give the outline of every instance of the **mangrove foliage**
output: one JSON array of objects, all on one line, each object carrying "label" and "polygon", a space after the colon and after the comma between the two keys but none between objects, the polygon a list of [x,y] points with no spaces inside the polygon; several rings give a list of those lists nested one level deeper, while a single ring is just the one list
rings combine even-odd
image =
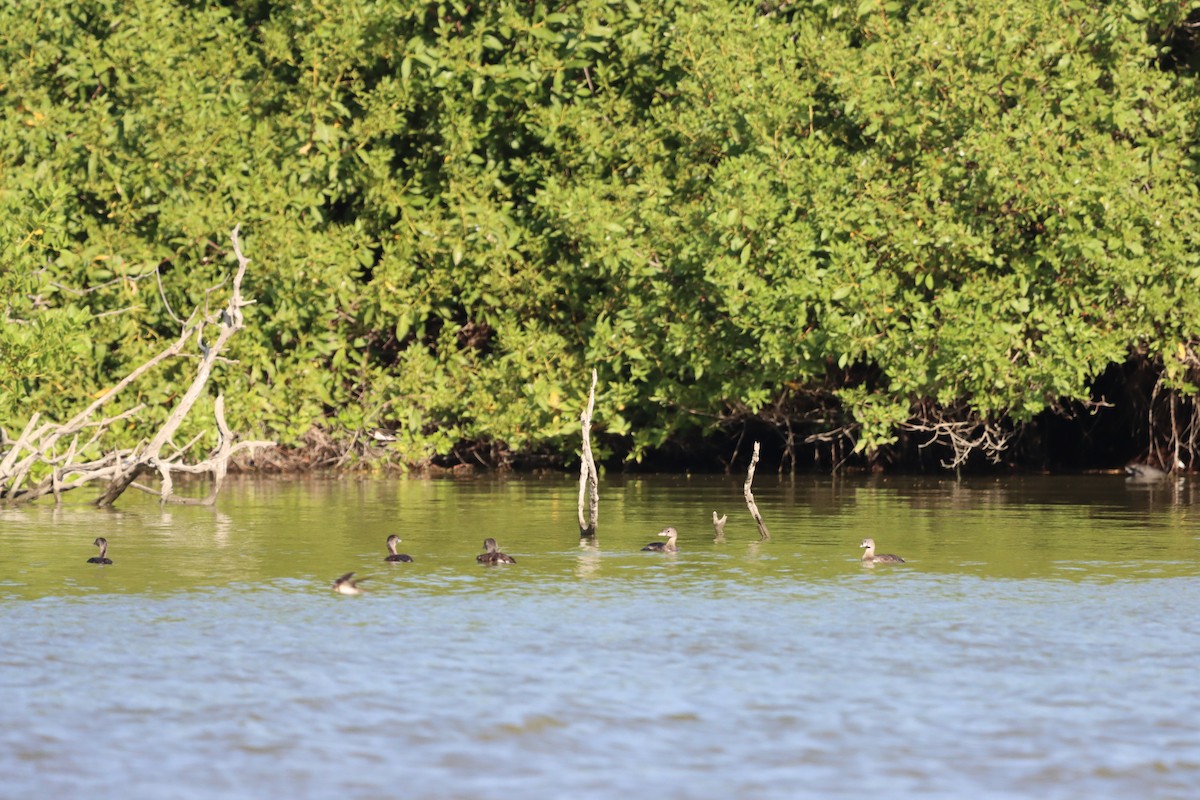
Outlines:
[{"label": "mangrove foliage", "polygon": [[[216,369],[207,404],[223,391],[230,428],[310,452],[344,451],[377,425],[398,431],[391,448],[360,451],[400,463],[573,461],[592,368],[599,372],[594,421],[597,456],[612,463],[720,451],[726,459],[745,430],[766,431],[765,462],[875,463],[1066,462],[1061,452],[1104,436],[1097,458],[1195,459],[1200,433],[1200,201],[1198,160],[1200,2],[861,0],[478,2],[467,0],[14,0],[0,6],[0,424],[10,437],[34,414],[65,420],[173,340],[190,312],[221,307],[209,294],[237,266],[226,233],[239,223],[248,257],[246,325]],[[191,378],[199,353],[169,362],[135,400],[146,408],[114,426],[113,435],[131,443],[162,424]],[[203,435],[208,413],[178,436]]]}]

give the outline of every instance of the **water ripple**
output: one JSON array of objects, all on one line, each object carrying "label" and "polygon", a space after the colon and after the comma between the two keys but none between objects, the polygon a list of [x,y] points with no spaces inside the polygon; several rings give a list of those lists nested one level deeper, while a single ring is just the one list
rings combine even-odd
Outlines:
[{"label": "water ripple", "polygon": [[[1098,527],[1085,559],[1058,545],[1051,533],[1078,529],[1070,504],[987,500],[943,488],[854,492],[855,501],[815,516],[804,497],[768,544],[730,539],[717,546],[699,524],[684,526],[679,555],[640,554],[652,517],[682,518],[695,486],[649,486],[650,507],[627,501],[628,530],[612,522],[600,551],[562,545],[561,531],[570,533],[571,487],[523,487],[515,506],[498,512],[498,495],[477,485],[461,500],[483,518],[549,520],[501,531],[520,563],[504,570],[477,566],[479,522],[460,540],[422,536],[453,506],[453,488],[398,489],[368,484],[355,490],[324,486],[317,506],[283,486],[219,513],[177,510],[168,522],[149,509],[124,514],[111,570],[61,564],[60,543],[94,535],[93,515],[57,519],[53,541],[37,532],[37,511],[5,518],[10,565],[0,577],[0,687],[6,724],[0,727],[4,796],[209,798],[234,796],[459,798],[656,796],[665,798],[926,797],[1045,798],[1190,797],[1200,777],[1200,699],[1190,689],[1200,653],[1200,578],[1194,565],[1195,538],[1165,513],[1131,550],[1127,512],[1079,504],[1074,514]],[[379,552],[393,516],[372,509],[343,528],[331,523],[375,490],[378,503],[403,510],[416,563],[390,569]],[[854,537],[866,529],[911,559],[903,567],[863,569],[856,560]],[[351,568],[361,573],[366,595],[346,598],[330,592],[331,578]],[[441,493],[432,503],[389,493]],[[984,540],[964,533],[995,519]],[[311,529],[287,516],[299,505]]]}]

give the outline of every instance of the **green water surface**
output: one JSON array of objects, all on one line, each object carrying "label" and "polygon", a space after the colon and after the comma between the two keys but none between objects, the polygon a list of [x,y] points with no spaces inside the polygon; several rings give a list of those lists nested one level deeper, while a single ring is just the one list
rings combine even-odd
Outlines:
[{"label": "green water surface", "polygon": [[[325,478],[233,481],[214,507],[159,507],[151,497],[128,496],[114,512],[73,504],[0,509],[0,690],[6,722],[0,735],[1,796],[110,797],[613,797],[621,795],[680,797],[1190,797],[1200,782],[1200,700],[1193,689],[1200,656],[1198,529],[1193,482],[1133,485],[1116,476],[1036,477],[963,481],[903,478],[790,480],[759,474],[754,494],[772,535],[762,542],[742,498],[741,477],[609,478],[602,483],[599,539],[582,545],[577,534],[577,484],[570,475],[449,480]],[[490,569],[474,562],[484,537],[494,537],[518,564]],[[864,567],[858,545],[868,535],[907,563]],[[639,550],[666,524],[680,529],[678,554]],[[329,590],[334,577],[354,571],[366,593],[346,598]],[[414,564],[386,564],[384,539],[395,532]],[[112,566],[86,564],[100,534],[109,540]],[[723,541],[713,541],[712,511],[730,515]]]}]

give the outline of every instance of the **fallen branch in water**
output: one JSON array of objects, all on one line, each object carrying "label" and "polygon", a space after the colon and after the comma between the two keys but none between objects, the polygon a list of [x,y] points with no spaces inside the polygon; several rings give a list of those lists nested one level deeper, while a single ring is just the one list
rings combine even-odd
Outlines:
[{"label": "fallen branch in water", "polygon": [[716,511],[712,512],[712,517],[715,534],[714,541],[722,541],[724,538],[724,531],[726,523],[728,519],[728,515],[724,515],[719,517]]},{"label": "fallen branch in water", "polygon": [[[241,285],[249,260],[241,252],[237,226],[230,234],[238,263],[229,300],[217,316],[205,316],[197,309],[183,326],[178,339],[142,364],[66,423],[41,422],[41,415],[35,412],[16,441],[9,441],[6,435],[0,445],[8,448],[0,462],[0,499],[9,502],[29,502],[51,493],[60,502],[62,494],[99,480],[110,482],[95,504],[109,507],[143,473],[157,471],[163,480],[159,493],[162,502],[191,503],[213,503],[227,470],[230,457],[243,450],[271,446],[275,442],[249,441],[236,444],[224,418],[224,396],[218,396],[214,408],[219,437],[217,447],[202,462],[187,464],[181,459],[196,439],[164,458],[160,454],[205,390],[211,373],[229,339],[243,327],[242,308],[253,303],[241,296]],[[141,404],[99,420],[94,417],[125,390],[166,359],[180,355],[194,336],[202,353],[195,378],[172,413],[150,441],[130,449],[112,451],[87,461],[75,462],[80,452],[89,452],[111,426],[138,414],[145,407]],[[173,473],[211,473],[214,482],[208,497],[200,501],[173,496]],[[219,326],[218,335],[210,346],[202,340],[206,326]],[[57,447],[64,442],[70,442],[65,453],[59,456]],[[80,436],[86,433],[85,440],[81,445]]]},{"label": "fallen branch in water", "polygon": [[770,538],[770,534],[755,503],[751,488],[756,466],[759,459],[760,442],[755,442],[751,461],[749,466],[747,478],[744,485],[744,494],[748,508],[757,526],[760,536],[760,540],[766,540]]},{"label": "fallen branch in water", "polygon": [[160,497],[162,502],[195,502],[173,497],[173,472],[191,473],[210,472],[213,476],[213,491],[200,503],[213,503],[226,473],[229,458],[235,450],[271,446],[274,442],[242,442],[235,447],[231,443],[232,437],[224,418],[224,398],[219,396],[214,409],[219,433],[218,445],[211,456],[200,464],[190,465],[160,457],[161,450],[170,440],[205,389],[212,371],[222,351],[232,336],[244,327],[242,308],[254,302],[242,298],[241,286],[249,261],[240,250],[239,228],[235,227],[231,233],[231,239],[238,266],[234,276],[229,300],[216,319],[202,319],[198,325],[200,335],[206,323],[219,325],[219,332],[212,344],[206,346],[202,338],[198,339],[201,352],[201,359],[192,383],[163,425],[142,451],[116,474],[105,491],[95,502],[96,506],[109,507],[142,473],[157,470],[162,480]]}]

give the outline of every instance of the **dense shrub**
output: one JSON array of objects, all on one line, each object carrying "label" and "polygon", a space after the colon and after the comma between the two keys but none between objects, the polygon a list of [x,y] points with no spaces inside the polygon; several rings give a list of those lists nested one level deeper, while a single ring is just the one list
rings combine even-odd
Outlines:
[{"label": "dense shrub", "polygon": [[[297,443],[314,425],[338,434],[386,423],[400,428],[399,456],[416,463],[466,442],[490,454],[572,453],[589,368],[601,371],[596,420],[607,452],[638,459],[673,442],[752,421],[808,435],[839,431],[857,451],[872,454],[936,423],[1009,427],[1088,406],[1099,375],[1132,357],[1152,365],[1167,395],[1190,403],[1200,364],[1200,198],[1197,194],[1197,96],[1193,57],[1198,4],[893,2],[648,3],[590,0],[556,6],[520,2],[20,0],[0,8],[0,226],[5,243],[0,275],[6,321],[0,332],[0,424],[19,427],[34,409],[61,418],[179,333],[178,323],[230,269],[227,232],[239,221],[253,263],[245,288],[257,301],[220,380],[233,428]],[[181,360],[140,397],[151,410],[122,434],[132,440],[165,414],[188,370]],[[1194,446],[1196,434],[1176,431],[1174,443]]]}]

